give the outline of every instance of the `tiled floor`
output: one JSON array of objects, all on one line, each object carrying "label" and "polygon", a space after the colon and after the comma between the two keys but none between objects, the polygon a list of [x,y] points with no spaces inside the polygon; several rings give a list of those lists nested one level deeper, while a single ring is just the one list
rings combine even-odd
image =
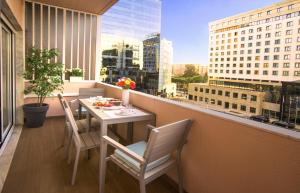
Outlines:
[{"label": "tiled floor", "polygon": [[[41,128],[28,129],[24,128],[21,135],[8,175],[4,185],[2,193],[98,193],[98,152],[94,151],[91,152],[91,157],[88,161],[83,153],[80,159],[76,183],[73,187],[70,184],[72,169],[72,165],[67,165],[65,150],[61,147],[64,122],[64,118],[51,118],[46,121],[45,125]],[[126,173],[121,170],[117,170],[116,166],[110,163],[107,172],[106,185],[105,189],[107,193],[135,193],[139,192],[137,181]],[[165,181],[160,178],[147,185],[147,193],[172,193],[177,191]]]}]

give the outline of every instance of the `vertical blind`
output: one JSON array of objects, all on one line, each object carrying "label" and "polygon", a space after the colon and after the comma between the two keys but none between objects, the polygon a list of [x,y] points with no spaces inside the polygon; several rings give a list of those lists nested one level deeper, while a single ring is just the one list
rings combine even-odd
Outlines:
[{"label": "vertical blind", "polygon": [[48,49],[55,48],[61,53],[55,60],[64,64],[66,69],[81,68],[84,73],[84,80],[95,80],[96,62],[96,48],[97,26],[97,15],[48,5],[27,1],[26,0],[25,13],[25,25],[26,29],[25,36],[25,42],[26,54],[31,47],[35,47],[43,49],[47,48]]}]

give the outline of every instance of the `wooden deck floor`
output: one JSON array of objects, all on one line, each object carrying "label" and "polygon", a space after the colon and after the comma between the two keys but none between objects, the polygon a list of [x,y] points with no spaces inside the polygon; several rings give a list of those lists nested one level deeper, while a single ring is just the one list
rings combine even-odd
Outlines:
[{"label": "wooden deck floor", "polygon": [[[70,185],[73,162],[70,166],[67,163],[64,150],[61,146],[64,123],[64,118],[49,118],[42,128],[27,129],[23,129],[9,172],[3,188],[2,193],[98,193],[98,152],[91,152],[91,158],[87,161],[85,153],[81,154],[77,176],[76,184],[73,186]],[[108,168],[106,182],[106,193],[139,193],[137,181],[129,175],[121,170],[118,171],[114,165],[110,163]],[[147,193],[174,193],[177,191],[162,179],[157,179],[147,186]]]}]

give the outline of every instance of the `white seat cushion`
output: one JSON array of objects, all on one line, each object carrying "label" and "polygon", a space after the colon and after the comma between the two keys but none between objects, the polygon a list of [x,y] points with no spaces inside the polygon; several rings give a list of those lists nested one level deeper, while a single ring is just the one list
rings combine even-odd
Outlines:
[{"label": "white seat cushion", "polygon": [[[127,164],[132,168],[137,171],[141,170],[140,169],[140,165],[139,162],[136,161],[128,156],[124,153],[117,149],[116,148],[114,155],[115,153],[115,156]],[[141,141],[127,146],[127,148],[134,152],[142,157],[143,157],[145,151],[147,146],[147,144],[145,141]],[[148,171],[166,162],[170,157],[170,155],[166,155],[157,160],[147,164],[146,171]]]}]

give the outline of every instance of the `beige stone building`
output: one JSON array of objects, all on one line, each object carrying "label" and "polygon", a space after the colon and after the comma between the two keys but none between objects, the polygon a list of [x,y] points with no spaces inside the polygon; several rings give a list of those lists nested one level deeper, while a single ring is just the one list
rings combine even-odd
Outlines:
[{"label": "beige stone building", "polygon": [[[191,84],[189,87],[189,100],[199,103],[209,103],[209,105],[218,106],[217,110],[228,111],[234,110],[244,114],[263,114],[275,118],[279,116],[280,106],[277,101],[267,101],[266,96],[267,92],[271,91],[276,87],[280,87],[282,81],[296,81],[300,79],[300,0],[286,0],[266,7],[222,19],[209,23],[209,47],[210,53],[208,70],[209,82],[207,85],[199,84]],[[226,97],[215,95],[209,92],[213,90],[231,93]],[[208,89],[209,93],[195,91],[196,88],[205,90]],[[251,96],[256,96],[256,102],[251,101]],[[212,84],[212,82],[223,82],[220,84]],[[233,97],[233,93],[237,93],[237,98]],[[247,96],[246,100],[242,99],[243,96]],[[234,104],[234,108],[232,110],[232,104]],[[218,96],[218,99],[213,97]],[[235,87],[240,84],[241,86]]]}]

